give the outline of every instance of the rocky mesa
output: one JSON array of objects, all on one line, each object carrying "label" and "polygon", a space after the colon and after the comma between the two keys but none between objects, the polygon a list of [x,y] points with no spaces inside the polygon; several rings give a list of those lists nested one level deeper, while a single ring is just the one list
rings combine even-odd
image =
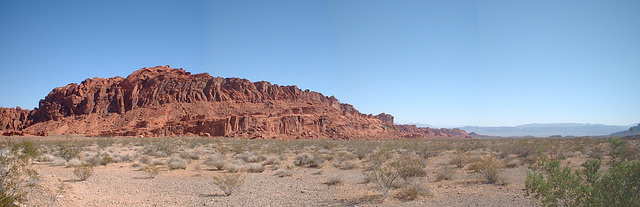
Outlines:
[{"label": "rocky mesa", "polygon": [[4,136],[25,135],[35,135],[40,136],[74,134],[89,136],[143,136],[147,137],[170,136],[215,136],[270,139],[302,139],[317,138],[340,139],[376,139],[450,137],[470,137],[465,131],[457,129],[442,129],[422,128],[411,125],[395,125],[393,116],[386,114],[373,115],[362,114],[351,105],[339,102],[334,96],[328,97],[314,91],[302,90],[294,86],[278,86],[265,81],[251,82],[247,79],[214,77],[208,74],[194,74],[167,66],[158,66],[151,68],[144,68],[134,72],[126,78],[119,77],[86,79],[79,84],[73,83],[63,87],[56,88],[39,102],[39,107],[33,110],[27,110],[19,108],[0,108],[0,129]]}]

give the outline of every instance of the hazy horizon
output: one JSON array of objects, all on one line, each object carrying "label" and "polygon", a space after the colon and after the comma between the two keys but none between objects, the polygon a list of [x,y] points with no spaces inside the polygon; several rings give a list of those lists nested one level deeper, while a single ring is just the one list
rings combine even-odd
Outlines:
[{"label": "hazy horizon", "polygon": [[31,109],[54,88],[96,77],[125,77],[139,68],[167,65],[194,73],[208,73],[213,76],[246,78],[252,81],[266,81],[280,85],[292,85],[333,96],[366,114],[388,113],[394,115],[396,123],[424,123],[436,126],[514,126],[533,123],[590,123],[612,125],[633,125],[639,122],[640,86],[640,31],[640,1],[357,1],[80,1],[0,1],[0,28],[7,32],[0,36],[0,107],[19,107]]}]

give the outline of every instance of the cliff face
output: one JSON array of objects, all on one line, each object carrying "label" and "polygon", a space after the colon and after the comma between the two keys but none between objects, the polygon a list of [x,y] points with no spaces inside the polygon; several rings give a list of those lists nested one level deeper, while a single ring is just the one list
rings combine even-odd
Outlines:
[{"label": "cliff face", "polygon": [[302,138],[365,139],[403,137],[418,138],[428,136],[451,137],[467,137],[466,133],[457,131],[453,132],[434,129],[424,130],[402,127],[397,130],[391,131],[389,126],[393,126],[393,116],[383,113],[375,116],[362,114],[351,105],[341,103],[334,97],[327,97],[319,93],[307,90],[301,90],[294,86],[283,86],[273,85],[268,82],[251,82],[245,79],[213,77],[208,74],[191,74],[183,70],[160,66],[152,68],[144,68],[134,72],[126,78],[119,77],[87,79],[79,84],[72,84],[54,89],[46,98],[40,101],[38,108],[32,111],[19,109],[1,109],[0,130],[32,134],[82,134],[90,136],[170,136],[189,135],[212,136],[228,136],[250,138],[281,138],[285,139]]}]

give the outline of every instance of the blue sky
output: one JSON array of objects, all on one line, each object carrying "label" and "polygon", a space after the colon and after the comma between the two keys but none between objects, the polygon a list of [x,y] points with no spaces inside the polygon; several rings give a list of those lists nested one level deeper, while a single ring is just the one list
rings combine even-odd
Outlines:
[{"label": "blue sky", "polygon": [[293,85],[335,96],[344,103],[350,103],[362,112],[376,114],[383,112],[394,115],[397,123],[426,123],[438,126],[510,126],[529,123],[559,123],[564,122],[630,125],[640,121],[640,81],[640,1],[136,1],[0,1],[0,106],[34,108],[53,88],[95,77],[126,76],[137,69],[159,65],[169,65],[195,73],[207,72],[214,76],[247,78],[252,81],[264,80],[281,85]]}]

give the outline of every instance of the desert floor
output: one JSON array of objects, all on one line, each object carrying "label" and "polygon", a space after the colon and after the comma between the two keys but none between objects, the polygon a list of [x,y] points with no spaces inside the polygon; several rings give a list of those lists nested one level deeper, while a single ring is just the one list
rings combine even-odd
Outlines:
[{"label": "desert floor", "polygon": [[[324,140],[245,140],[225,138],[76,138],[35,139],[21,138],[12,142],[35,142],[39,149],[39,157],[32,161],[32,167],[39,173],[39,180],[33,182],[40,186],[39,190],[31,190],[30,205],[74,206],[541,206],[540,202],[525,195],[525,181],[529,164],[534,163],[540,149],[563,159],[563,164],[578,168],[585,159],[599,156],[606,160],[607,143],[605,139],[520,139],[456,140],[330,141]],[[418,172],[403,179],[401,175],[387,187],[379,187],[379,180],[375,179],[376,160],[383,158],[378,169],[403,169],[403,164]],[[243,181],[228,197],[214,181],[214,177],[233,176]],[[478,163],[489,158],[496,165],[497,181],[490,183],[485,173],[478,169]],[[79,166],[90,166],[94,172],[85,180],[81,180],[74,172]],[[314,156],[305,164],[303,154]],[[412,165],[404,160],[416,160],[420,163]],[[637,150],[638,144],[633,142],[632,148]],[[404,163],[397,166],[391,163]],[[385,188],[389,192],[384,196]]]}]

